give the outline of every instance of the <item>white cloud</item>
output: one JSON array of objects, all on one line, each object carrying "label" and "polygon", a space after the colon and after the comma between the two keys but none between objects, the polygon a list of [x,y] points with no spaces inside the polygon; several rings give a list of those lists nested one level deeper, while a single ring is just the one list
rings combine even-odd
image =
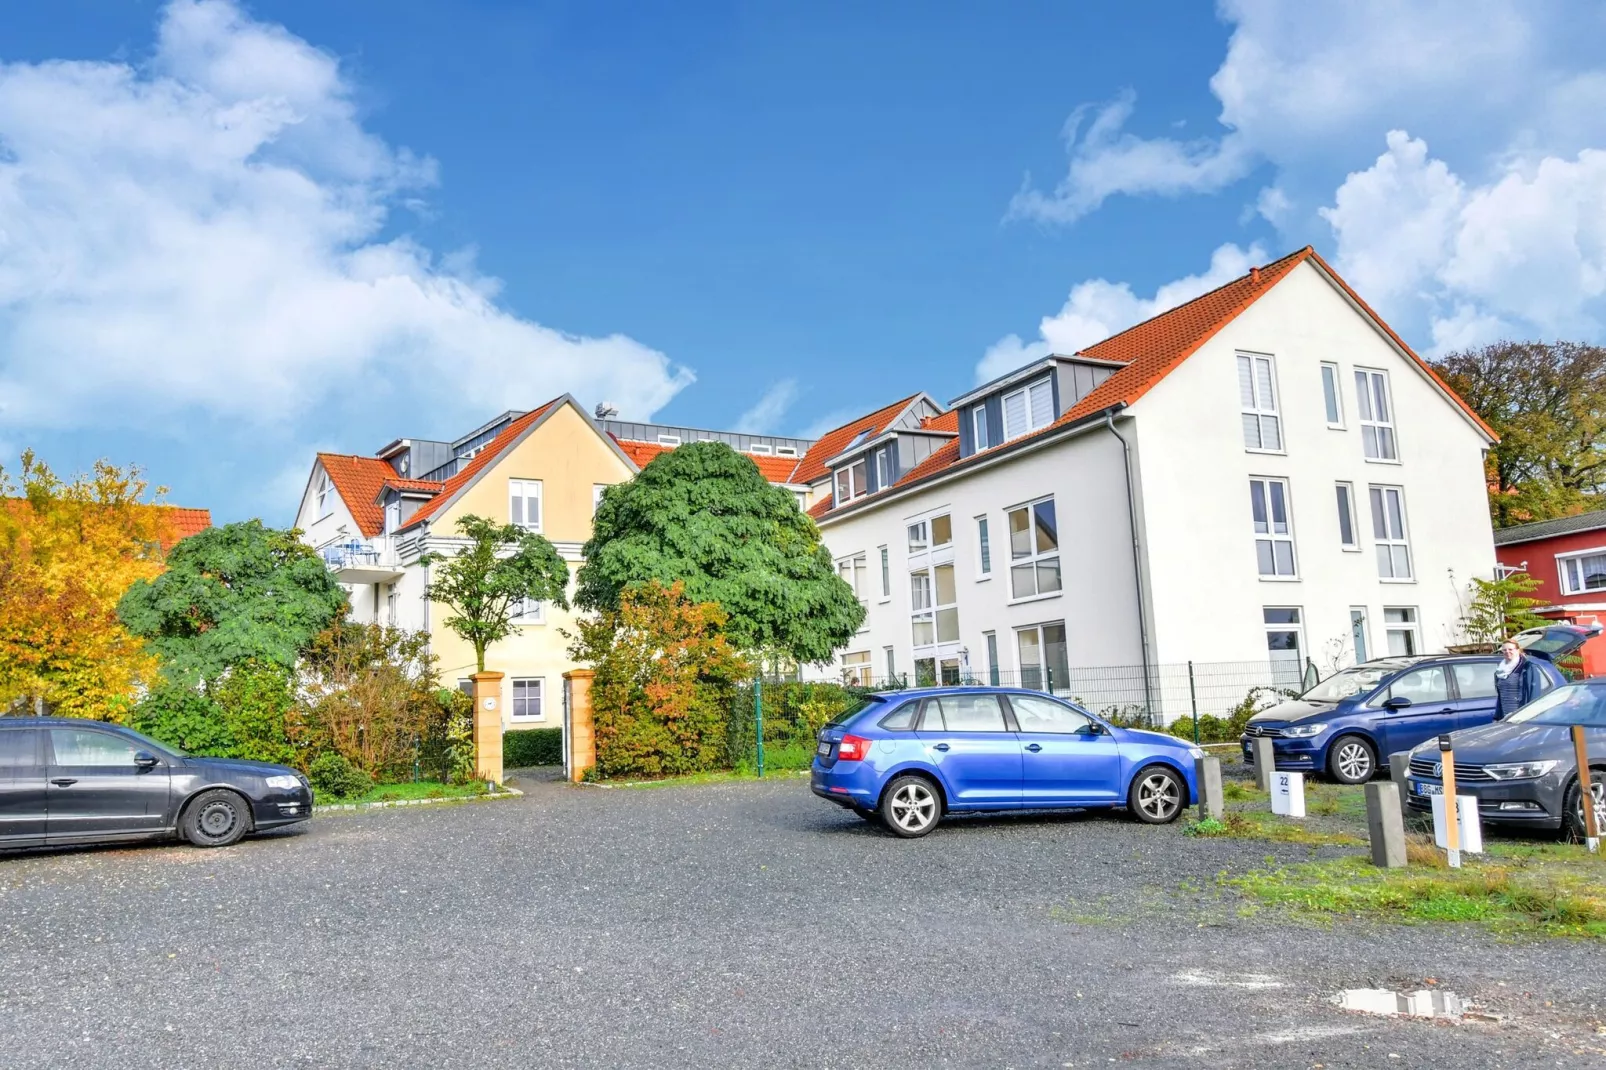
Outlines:
[{"label": "white cloud", "polygon": [[190,411],[247,423],[281,423],[329,400],[413,396],[459,416],[530,403],[567,391],[613,401],[629,416],[650,416],[693,378],[660,353],[625,336],[579,337],[523,319],[497,304],[498,281],[476,273],[468,256],[440,259],[407,238],[382,239],[389,210],[433,181],[434,166],[364,130],[338,60],[277,26],[253,21],[227,0],[175,0],[163,11],[154,57],[142,67],[103,62],[14,63],[0,66],[0,416],[6,424],[50,428],[111,424],[151,429]]},{"label": "white cloud", "polygon": [[1040,321],[1037,340],[1026,342],[1013,333],[991,345],[976,367],[976,382],[983,383],[1052,353],[1071,354],[1248,273],[1249,269],[1268,260],[1265,250],[1255,244],[1246,249],[1227,243],[1216,249],[1206,270],[1159,286],[1151,298],[1138,297],[1127,283],[1113,283],[1103,279],[1086,280],[1073,287],[1061,311]]},{"label": "white cloud", "polygon": [[775,383],[748,409],[739,416],[733,429],[738,432],[753,433],[774,433],[782,418],[787,414],[799,393],[798,382],[788,377]]}]

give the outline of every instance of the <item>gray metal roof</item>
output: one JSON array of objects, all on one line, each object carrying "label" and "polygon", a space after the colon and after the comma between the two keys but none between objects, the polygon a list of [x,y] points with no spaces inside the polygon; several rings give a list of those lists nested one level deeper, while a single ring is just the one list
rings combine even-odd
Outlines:
[{"label": "gray metal roof", "polygon": [[1606,529],[1606,510],[1598,510],[1565,517],[1519,525],[1495,530],[1493,534],[1495,545],[1517,544],[1560,535]]}]

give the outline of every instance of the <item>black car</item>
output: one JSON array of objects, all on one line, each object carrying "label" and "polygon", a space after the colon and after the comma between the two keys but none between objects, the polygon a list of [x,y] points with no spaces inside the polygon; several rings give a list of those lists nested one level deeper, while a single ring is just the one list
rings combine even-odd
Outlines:
[{"label": "black car", "polygon": [[0,718],[0,848],[79,844],[180,837],[200,847],[232,845],[248,833],[308,819],[314,797],[306,779],[292,768],[260,762],[188,756],[124,727],[76,718]]}]

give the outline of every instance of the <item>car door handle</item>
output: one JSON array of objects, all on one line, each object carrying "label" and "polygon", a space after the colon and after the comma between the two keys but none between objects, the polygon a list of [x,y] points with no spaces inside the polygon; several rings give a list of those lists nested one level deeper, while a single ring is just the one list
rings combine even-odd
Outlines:
[{"label": "car door handle", "polygon": [[1042,748],[1040,744],[1034,743],[1030,743],[1025,746],[1025,750],[1035,753],[1041,751]]},{"label": "car door handle", "polygon": [[946,752],[950,749],[950,745],[946,743],[939,743],[934,745],[934,749],[938,751]]},{"label": "car door handle", "polygon": [[52,784],[59,787],[67,787],[77,783],[77,778],[53,778],[51,781]]}]

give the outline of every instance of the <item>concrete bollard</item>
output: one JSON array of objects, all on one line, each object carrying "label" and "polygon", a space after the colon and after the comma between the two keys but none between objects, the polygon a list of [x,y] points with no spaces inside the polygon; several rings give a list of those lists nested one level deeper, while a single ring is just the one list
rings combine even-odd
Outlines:
[{"label": "concrete bollard", "polygon": [[1388,756],[1391,780],[1397,788],[1399,799],[1403,801],[1408,796],[1408,786],[1406,780],[1409,769],[1410,752],[1396,752]]},{"label": "concrete bollard", "polygon": [[1220,759],[1207,755],[1194,761],[1199,794],[1198,811],[1200,820],[1210,819],[1221,820],[1224,815],[1224,795]]},{"label": "concrete bollard", "polygon": [[1372,782],[1364,785],[1372,863],[1381,868],[1400,868],[1406,866],[1405,836],[1400,793],[1395,784],[1391,782]]},{"label": "concrete bollard", "polygon": [[1272,775],[1275,770],[1274,749],[1272,739],[1265,737],[1255,737],[1252,741],[1252,748],[1257,789],[1270,792]]}]

